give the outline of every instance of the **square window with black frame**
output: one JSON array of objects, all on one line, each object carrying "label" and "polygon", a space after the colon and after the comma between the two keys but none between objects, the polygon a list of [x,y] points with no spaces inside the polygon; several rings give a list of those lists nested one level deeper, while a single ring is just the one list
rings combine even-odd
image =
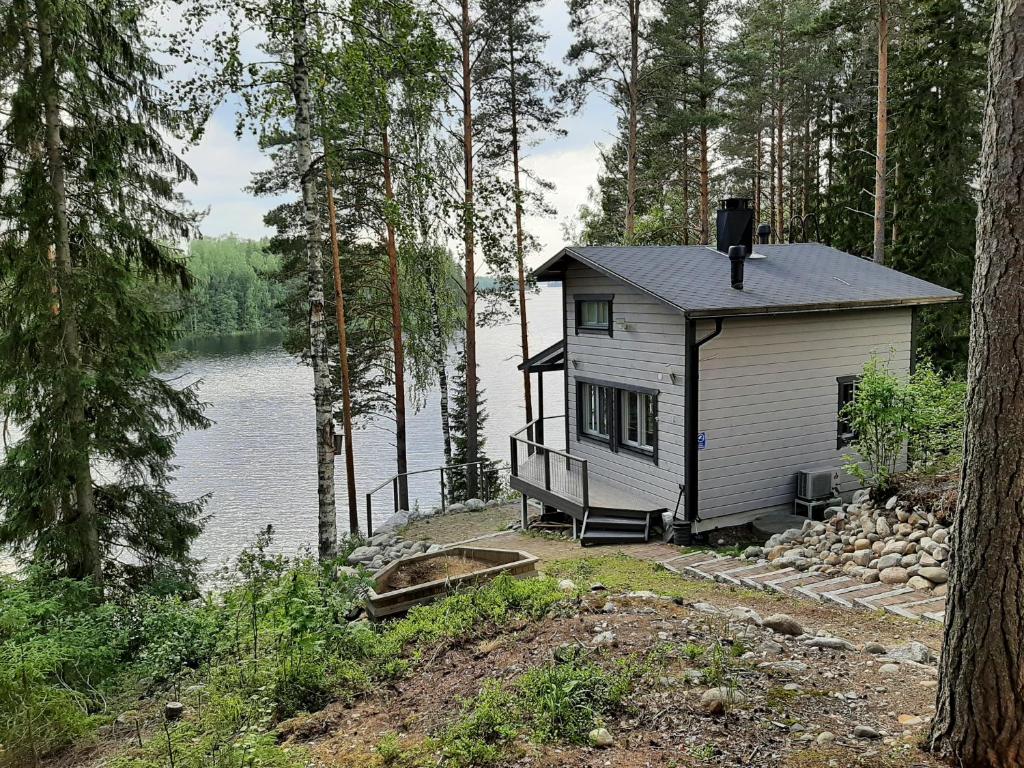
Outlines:
[{"label": "square window with black frame", "polygon": [[851,444],[856,437],[856,433],[848,417],[844,414],[845,408],[855,400],[859,375],[837,377],[838,392],[837,397],[837,448],[842,448]]},{"label": "square window with black frame", "polygon": [[653,453],[656,442],[656,403],[654,395],[636,391],[620,390],[620,418],[619,441],[622,446],[646,453]]},{"label": "square window with black frame", "polygon": [[586,295],[575,297],[575,326],[576,334],[585,333],[598,333],[612,335],[612,297],[607,295]]},{"label": "square window with black frame", "polygon": [[609,426],[609,417],[611,390],[607,387],[581,381],[580,385],[581,409],[581,431],[584,435],[601,440],[607,441],[610,435]]}]

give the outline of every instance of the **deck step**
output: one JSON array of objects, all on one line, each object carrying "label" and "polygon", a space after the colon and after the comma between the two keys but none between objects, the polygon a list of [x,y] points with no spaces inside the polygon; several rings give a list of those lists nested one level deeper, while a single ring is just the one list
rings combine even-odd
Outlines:
[{"label": "deck step", "polygon": [[643,530],[636,531],[624,530],[592,529],[589,524],[586,533],[581,539],[582,545],[591,545],[646,542],[647,538]]},{"label": "deck step", "polygon": [[645,528],[647,524],[646,520],[642,518],[634,518],[615,515],[590,513],[587,518],[587,528],[588,532],[593,529],[638,530],[642,532]]}]

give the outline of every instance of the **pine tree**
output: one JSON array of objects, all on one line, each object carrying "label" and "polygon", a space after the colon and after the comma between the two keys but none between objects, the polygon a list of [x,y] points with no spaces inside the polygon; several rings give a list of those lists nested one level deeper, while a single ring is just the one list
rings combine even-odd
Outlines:
[{"label": "pine tree", "polygon": [[0,34],[12,56],[10,114],[0,129],[5,152],[0,241],[0,410],[22,430],[0,465],[0,544],[37,560],[54,562],[69,577],[134,582],[153,579],[172,568],[191,574],[190,545],[201,529],[203,500],[181,501],[168,492],[175,440],[183,429],[207,426],[194,388],[179,389],[155,372],[180,318],[157,299],[157,284],[168,280],[186,288],[190,280],[182,259],[166,245],[192,232],[192,222],[173,186],[194,176],[167,144],[163,133],[185,127],[164,101],[159,84],[165,72],[141,41],[144,4],[123,0],[95,2],[17,0],[0,13]]},{"label": "pine tree", "polygon": [[[523,218],[527,211],[545,211],[543,192],[551,185],[522,166],[521,155],[525,147],[540,134],[557,132],[556,125],[563,115],[562,109],[550,99],[559,86],[560,75],[544,58],[544,48],[549,36],[540,31],[540,19],[536,10],[540,0],[483,0],[483,24],[490,27],[488,35],[493,42],[484,49],[480,62],[480,106],[476,122],[480,135],[481,154],[489,172],[499,174],[511,170],[511,200],[515,225],[512,269],[507,271],[502,264],[491,263],[501,277],[509,271],[514,273],[516,300],[520,323],[521,355],[524,362],[529,358],[528,323],[526,302],[527,286],[525,260],[528,253],[536,250],[536,244],[525,229]],[[526,422],[533,420],[530,372],[523,370],[523,382]],[[534,183],[529,193],[523,183],[524,178]]]},{"label": "pine tree", "polygon": [[[485,407],[486,399],[482,388],[477,384],[478,408],[476,412],[476,431],[479,436],[476,458],[472,458],[468,446],[468,429],[466,401],[467,395],[467,370],[465,350],[459,355],[453,380],[451,425],[453,448],[452,464],[454,468],[448,474],[448,490],[451,501],[463,501],[479,493],[489,496],[498,488],[499,464],[487,456],[484,429],[489,416]],[[482,462],[475,468],[478,486],[469,483],[469,467],[458,467],[472,461]]]}]

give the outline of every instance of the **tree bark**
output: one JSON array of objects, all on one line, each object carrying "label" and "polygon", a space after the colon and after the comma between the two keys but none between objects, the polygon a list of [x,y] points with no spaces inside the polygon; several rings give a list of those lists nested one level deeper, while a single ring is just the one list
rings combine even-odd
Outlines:
[{"label": "tree bark", "polygon": [[682,140],[683,159],[682,174],[682,195],[683,217],[683,245],[690,245],[690,210],[689,187],[689,139],[688,134],[684,129]]},{"label": "tree bark", "polygon": [[[447,368],[447,348],[443,341],[444,337],[441,324],[441,314],[437,277],[432,269],[428,268],[425,273],[425,279],[431,303],[431,323],[434,336],[438,343],[437,350],[437,367],[439,390],[439,401],[444,461],[446,468],[452,464],[452,446],[449,407],[449,388]],[[450,494],[451,484],[447,486]]]},{"label": "tree bark", "polygon": [[385,124],[382,134],[382,156],[385,202],[386,248],[389,266],[389,292],[391,308],[395,398],[396,444],[396,462],[398,478],[398,502],[400,509],[409,510],[408,483],[406,412],[406,397],[404,377],[404,347],[398,263],[395,226],[392,218],[395,199],[391,168],[389,130]]},{"label": "tree bark", "polygon": [[[701,123],[699,129],[699,148],[700,212],[700,243],[706,246],[709,242],[710,234],[710,186],[708,133],[707,119],[708,99],[702,88],[699,102],[701,115]],[[702,85],[706,76],[706,44],[705,31],[702,12],[700,21],[698,25],[698,45],[699,77]]]},{"label": "tree bark", "polygon": [[66,172],[64,164],[60,117],[60,86],[54,57],[52,31],[46,3],[36,2],[39,56],[45,115],[45,143],[53,210],[55,266],[54,279],[58,295],[63,350],[70,382],[68,398],[69,434],[71,445],[74,504],[64,505],[63,523],[67,530],[67,536],[77,538],[69,549],[68,575],[80,579],[91,578],[98,587],[103,586],[103,568],[91,466],[91,434],[85,407],[85,386],[77,308],[75,302],[75,268],[71,254],[70,229],[67,205]]},{"label": "tree bark", "polygon": [[463,231],[465,262],[466,320],[465,349],[466,365],[466,456],[469,463],[466,474],[467,494],[475,498],[478,484],[478,469],[475,463],[478,459],[478,392],[477,379],[475,285],[475,220],[474,197],[472,81],[470,39],[471,26],[469,10],[469,0],[461,0],[461,24],[460,31],[462,78],[464,179],[464,212]]},{"label": "tree bark", "polygon": [[878,80],[877,95],[875,173],[873,259],[876,263],[884,264],[885,258],[886,163],[887,124],[888,56],[888,9],[887,0],[879,0],[878,37]]},{"label": "tree bark", "polygon": [[329,166],[326,170],[327,194],[330,238],[331,242],[339,352],[343,414],[343,428],[350,534],[355,535],[359,533],[357,498],[355,479],[350,376],[349,372],[343,279],[340,266],[340,255],[333,188]]},{"label": "tree bark", "polygon": [[323,274],[319,220],[316,210],[316,190],[312,165],[311,98],[309,87],[307,13],[305,0],[293,0],[292,75],[291,87],[295,104],[296,170],[300,183],[307,269],[309,356],[312,367],[316,431],[318,490],[318,553],[321,560],[331,560],[337,556],[337,525],[335,499],[333,402],[325,319]]},{"label": "tree bark", "polygon": [[626,242],[631,241],[635,231],[635,220],[637,197],[638,110],[639,92],[638,86],[639,74],[639,34],[640,0],[628,0],[630,37],[629,54],[629,82],[627,86],[628,133],[627,144],[627,192],[625,226]]},{"label": "tree bark", "polygon": [[[528,328],[526,296],[526,291],[523,214],[523,202],[520,173],[517,88],[514,45],[510,28],[509,44],[511,141],[515,206],[516,251],[522,359],[524,367],[529,357]],[[530,372],[524,368],[523,373],[524,402],[526,423],[533,422],[533,414]]]},{"label": "tree bark", "polygon": [[785,97],[784,58],[785,35],[784,28],[785,20],[783,12],[783,18],[780,18],[778,63],[777,94],[775,135],[775,190],[776,242],[784,242],[785,223],[784,156]]},{"label": "tree bark", "polygon": [[973,284],[965,452],[959,501],[951,532],[952,550],[936,716],[931,736],[932,748],[949,752],[957,765],[966,768],[1007,768],[1024,764],[1024,471],[1024,381],[1022,377],[1024,302],[1024,222],[1019,212],[1024,204],[1024,51],[1024,9],[1019,0],[997,0],[989,52],[988,94],[983,126],[975,272]]}]

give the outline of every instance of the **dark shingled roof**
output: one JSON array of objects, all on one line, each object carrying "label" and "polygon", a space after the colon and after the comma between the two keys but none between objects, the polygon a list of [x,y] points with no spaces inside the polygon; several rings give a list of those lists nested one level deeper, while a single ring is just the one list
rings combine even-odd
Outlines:
[{"label": "dark shingled roof", "polygon": [[731,288],[729,259],[725,254],[706,246],[607,246],[567,247],[535,271],[538,280],[559,280],[567,260],[574,260],[632,286],[693,317],[921,305],[957,301],[961,294],[815,242],[783,245],[754,245],[754,255],[746,260],[743,291]]}]

